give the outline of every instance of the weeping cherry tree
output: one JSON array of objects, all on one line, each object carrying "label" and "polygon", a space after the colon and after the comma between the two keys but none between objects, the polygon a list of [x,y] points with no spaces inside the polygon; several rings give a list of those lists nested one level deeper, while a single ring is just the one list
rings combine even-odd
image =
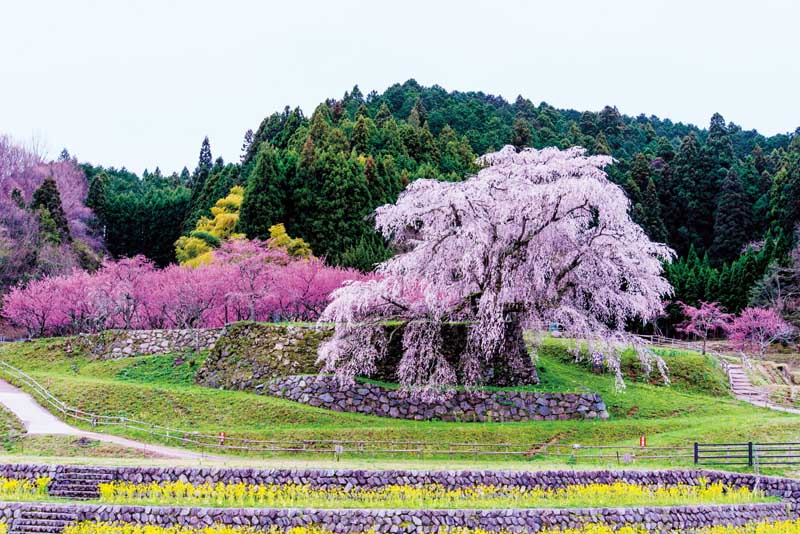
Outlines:
[{"label": "weeping cherry tree", "polygon": [[[525,327],[534,332],[534,353],[548,324],[558,323],[567,337],[586,341],[573,347],[577,359],[583,353],[614,371],[618,387],[623,387],[620,365],[620,352],[632,344],[648,373],[656,365],[666,381],[666,367],[660,359],[625,329],[632,321],[649,322],[663,313],[663,298],[673,290],[662,276],[662,262],[671,260],[674,252],[664,245],[652,242],[629,215],[629,202],[621,188],[609,181],[603,169],[613,160],[606,156],[587,156],[582,148],[516,151],[512,145],[480,158],[481,172],[459,183],[422,179],[410,183],[394,205],[384,205],[374,212],[376,227],[399,251],[394,257],[378,265],[376,278],[350,283],[335,291],[320,320],[335,323],[335,334],[318,351],[324,373],[332,373],[343,383],[350,383],[356,375],[370,376],[386,353],[388,342],[385,330],[386,321],[403,321],[402,354],[396,373],[401,386],[423,396],[435,396],[458,383],[473,387],[487,382],[487,371],[498,360],[529,383],[538,381],[528,351],[518,350]],[[466,346],[455,366],[443,356],[442,326],[462,321],[469,325]]]}]

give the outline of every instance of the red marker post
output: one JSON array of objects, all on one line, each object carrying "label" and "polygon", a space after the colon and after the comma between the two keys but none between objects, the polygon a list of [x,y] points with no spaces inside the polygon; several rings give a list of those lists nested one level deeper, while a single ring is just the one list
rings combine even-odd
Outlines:
[{"label": "red marker post", "polygon": [[640,448],[646,448],[647,444],[646,437],[645,435],[641,435],[639,440],[639,444]]}]

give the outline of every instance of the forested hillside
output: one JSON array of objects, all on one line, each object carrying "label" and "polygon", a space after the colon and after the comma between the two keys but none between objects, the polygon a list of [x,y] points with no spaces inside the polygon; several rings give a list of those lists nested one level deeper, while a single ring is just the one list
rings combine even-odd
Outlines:
[{"label": "forested hillside", "polygon": [[796,133],[769,137],[727,122],[715,113],[705,129],[652,116],[627,117],[610,105],[597,112],[559,109],[519,97],[514,102],[479,92],[448,92],[440,87],[424,87],[412,80],[364,96],[357,86],[340,98],[323,101],[308,117],[301,109],[288,107],[267,117],[245,135],[240,161],[228,162],[213,157],[211,142],[203,140],[196,168],[165,176],[159,169],[137,176],[124,169],[82,164],[89,181],[87,204],[96,214],[94,231],[105,239],[106,250],[114,256],[146,255],[162,266],[175,260],[175,241],[182,235],[195,235],[218,247],[218,238],[196,230],[200,217],[212,217],[209,209],[240,185],[244,190],[235,231],[252,238],[270,238],[270,227],[283,222],[289,235],[304,239],[315,253],[331,263],[366,270],[392,253],[372,228],[367,216],[379,205],[394,201],[408,183],[421,177],[456,181],[476,171],[476,156],[506,145],[542,147],[583,145],[590,153],[611,155],[618,161],[608,169],[611,179],[623,188],[632,202],[632,216],[654,240],[669,243],[679,258],[667,271],[678,300],[715,300],[734,312],[749,303],[763,274],[783,261],[792,244],[800,210],[800,136]]}]

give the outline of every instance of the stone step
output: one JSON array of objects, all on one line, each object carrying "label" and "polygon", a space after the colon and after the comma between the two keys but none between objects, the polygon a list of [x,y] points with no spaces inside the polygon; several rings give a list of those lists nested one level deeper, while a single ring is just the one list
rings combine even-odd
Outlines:
[{"label": "stone step", "polygon": [[70,517],[77,516],[75,509],[70,506],[63,506],[56,504],[34,503],[26,506],[24,510],[20,510],[20,515],[30,515],[30,517],[43,517],[48,515],[57,514],[66,515]]},{"label": "stone step", "polygon": [[90,500],[99,498],[100,495],[99,492],[83,491],[58,491],[56,492],[50,492],[49,495],[53,497],[70,499],[79,500]]},{"label": "stone step", "polygon": [[17,528],[17,527],[10,529],[10,534],[57,534],[61,533],[68,524],[68,522],[60,526],[52,528],[46,528],[34,526],[25,526]]},{"label": "stone step", "polygon": [[64,474],[56,476],[53,480],[74,480],[93,481],[98,482],[109,481],[114,480],[114,477],[110,475],[106,477],[92,474],[87,475],[75,474]]},{"label": "stone step", "polygon": [[51,484],[48,489],[51,492],[55,490],[80,490],[99,491],[99,484],[75,484]]},{"label": "stone step", "polygon": [[729,383],[733,394],[737,399],[753,403],[760,402],[767,403],[769,399],[764,391],[754,386],[742,365],[736,364],[732,364],[728,366],[728,373]]},{"label": "stone step", "polygon": [[35,509],[21,510],[19,519],[30,520],[42,520],[73,521],[77,520],[78,516],[76,512],[69,510],[71,509],[59,510]]},{"label": "stone step", "polygon": [[21,517],[14,522],[16,526],[32,525],[45,526],[57,526],[69,523],[72,520],[68,519],[54,519],[32,518],[25,518]]},{"label": "stone step", "polygon": [[71,471],[58,474],[55,478],[58,479],[75,479],[98,480],[112,480],[115,478],[113,473],[97,472],[85,472]]}]

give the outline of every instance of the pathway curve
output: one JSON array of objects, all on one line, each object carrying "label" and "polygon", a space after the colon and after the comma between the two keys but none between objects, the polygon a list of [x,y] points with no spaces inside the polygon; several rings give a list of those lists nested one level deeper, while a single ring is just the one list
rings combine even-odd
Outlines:
[{"label": "pathway curve", "polygon": [[29,435],[63,435],[87,438],[117,445],[149,453],[168,458],[225,460],[225,457],[182,449],[145,443],[113,435],[81,430],[62,421],[46,410],[29,394],[1,379],[0,380],[0,403],[20,419]]}]

